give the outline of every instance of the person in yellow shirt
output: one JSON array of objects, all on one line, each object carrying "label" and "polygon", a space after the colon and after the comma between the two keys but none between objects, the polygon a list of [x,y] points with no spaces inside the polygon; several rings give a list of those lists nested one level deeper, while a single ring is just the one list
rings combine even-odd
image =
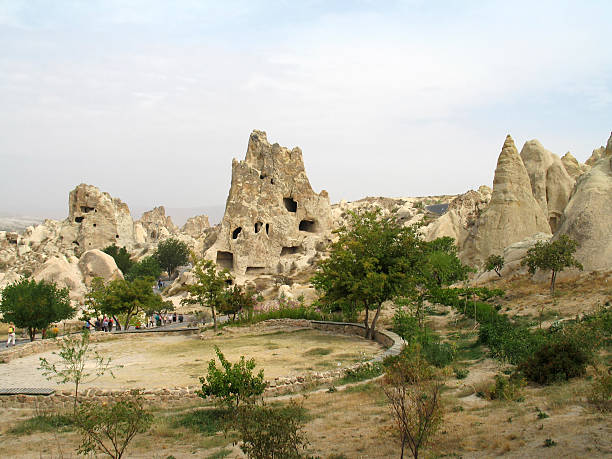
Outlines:
[{"label": "person in yellow shirt", "polygon": [[8,336],[7,343],[7,347],[9,347],[12,340],[13,346],[15,346],[15,327],[14,323],[11,322],[9,325],[8,330]]}]

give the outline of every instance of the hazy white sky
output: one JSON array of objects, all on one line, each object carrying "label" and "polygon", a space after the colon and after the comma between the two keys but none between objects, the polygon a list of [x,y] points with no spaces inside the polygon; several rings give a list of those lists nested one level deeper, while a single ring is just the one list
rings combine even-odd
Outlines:
[{"label": "hazy white sky", "polygon": [[612,128],[612,49],[609,30],[612,7],[611,1],[398,1],[347,1],[47,0],[0,0],[0,211],[58,217],[67,213],[67,192],[82,182],[93,184],[137,208],[165,205],[171,207],[223,206],[230,186],[231,158],[243,159],[251,129],[266,130],[270,141],[302,148],[309,178],[316,191],[327,188],[333,202],[371,196],[410,196],[461,192],[492,182],[496,160],[507,132],[514,136],[519,149],[526,140],[537,137],[547,148],[560,155],[569,150],[582,162],[607,139]]}]

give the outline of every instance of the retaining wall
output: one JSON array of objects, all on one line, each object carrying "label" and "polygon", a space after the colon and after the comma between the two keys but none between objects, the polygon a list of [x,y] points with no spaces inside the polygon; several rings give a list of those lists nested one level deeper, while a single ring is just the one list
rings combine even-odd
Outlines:
[{"label": "retaining wall", "polygon": [[[374,340],[386,348],[371,360],[354,364],[348,367],[321,372],[310,372],[303,375],[291,377],[278,377],[270,381],[264,395],[272,396],[295,392],[315,385],[330,384],[344,375],[347,369],[356,370],[361,367],[381,362],[387,356],[399,354],[404,343],[401,337],[391,331],[383,330],[376,330]],[[0,396],[0,408],[28,408],[39,407],[45,409],[68,408],[72,407],[74,399],[70,390],[63,390],[49,396],[19,395]],[[365,337],[365,325],[351,323],[314,321],[298,319],[271,319],[267,323],[306,328],[311,328],[335,334],[355,335]],[[179,404],[198,399],[197,391],[201,386],[188,386],[169,389],[142,390],[143,397],[152,405],[163,404]],[[126,393],[131,390],[119,390],[115,391],[92,388],[84,388],[79,395],[80,400],[104,402]],[[20,357],[38,352],[43,352],[58,346],[58,340],[46,340],[26,344],[21,347],[26,354],[15,353],[12,358]],[[117,335],[102,332],[92,333],[92,341],[100,341],[110,339]],[[18,347],[8,352],[22,350]]]}]

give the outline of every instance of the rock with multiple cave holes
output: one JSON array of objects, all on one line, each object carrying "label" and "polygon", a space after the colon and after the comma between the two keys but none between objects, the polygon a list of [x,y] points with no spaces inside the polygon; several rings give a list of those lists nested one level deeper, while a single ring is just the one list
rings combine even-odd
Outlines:
[{"label": "rock with multiple cave holes", "polygon": [[305,172],[301,150],[297,147],[290,149],[268,142],[265,132],[253,131],[250,137],[245,159],[241,161],[234,160],[232,166],[232,180],[224,215],[217,234],[217,241],[206,251],[206,256],[217,263],[219,267],[232,270],[235,275],[255,276],[265,274],[274,274],[294,269],[302,259],[312,258],[321,240],[329,238],[332,223],[331,208],[327,192],[314,193]]}]

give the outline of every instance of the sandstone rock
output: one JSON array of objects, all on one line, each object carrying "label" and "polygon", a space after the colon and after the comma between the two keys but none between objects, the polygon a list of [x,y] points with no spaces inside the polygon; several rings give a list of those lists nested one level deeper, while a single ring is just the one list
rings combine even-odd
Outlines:
[{"label": "sandstone rock", "polygon": [[548,218],[551,232],[556,232],[565,208],[569,200],[575,181],[569,175],[559,157],[544,148],[538,140],[530,140],[524,145],[520,155],[522,160],[529,175],[533,195],[545,214]]},{"label": "sandstone rock", "polygon": [[441,237],[450,237],[454,238],[460,250],[463,246],[464,242],[468,235],[471,227],[476,221],[480,215],[488,205],[491,195],[491,191],[489,187],[479,187],[479,191],[471,190],[463,194],[456,197],[450,204],[446,213],[425,228],[424,233],[425,240],[432,240]]},{"label": "sandstone rock", "polygon": [[540,232],[549,233],[550,229],[547,217],[533,195],[531,189],[531,184],[527,171],[511,137],[507,136],[497,163],[491,199],[489,204],[470,231],[461,254],[463,260],[471,263],[482,264],[491,254],[501,254],[505,247]]},{"label": "sandstone rock", "polygon": [[279,262],[303,256],[307,257],[315,253],[316,241],[323,235],[328,234],[331,228],[331,209],[327,192],[314,193],[304,170],[301,150],[297,147],[291,150],[268,142],[264,131],[253,131],[250,137],[245,160],[232,162],[232,182],[224,214],[215,243],[206,251],[206,256],[215,261],[219,267],[231,269],[235,274],[255,276],[278,271]]},{"label": "sandstone rock", "polygon": [[89,285],[94,277],[101,277],[106,281],[124,278],[121,272],[118,268],[113,258],[109,255],[97,249],[93,249],[84,253],[79,260],[78,266],[83,276],[86,285]]},{"label": "sandstone rock", "polygon": [[82,298],[85,292],[85,286],[84,286],[81,272],[76,264],[70,264],[65,258],[53,257],[48,260],[43,264],[34,272],[32,277],[37,281],[43,280],[49,282],[54,282],[60,287],[69,289],[71,298],[76,299]]},{"label": "sandstone rock", "polygon": [[164,206],[159,206],[150,211],[143,213],[142,218],[136,223],[140,223],[145,231],[149,240],[156,241],[167,237],[178,232],[179,230],[177,226],[172,221],[171,217],[165,215],[165,210]]},{"label": "sandstone rock", "polygon": [[[73,243],[79,248],[74,252],[81,253],[91,249],[99,249],[114,244],[121,246],[131,246],[134,242],[134,232],[133,221],[128,206],[119,199],[111,197],[108,193],[104,193],[94,186],[84,184],[79,184],[69,195],[69,215],[68,220],[76,224],[76,235]],[[67,234],[71,234],[67,227]]]},{"label": "sandstone rock", "polygon": [[198,215],[200,216],[191,217],[187,220],[185,224],[180,231],[191,236],[197,238],[203,235],[208,228],[209,230],[210,226],[208,216],[204,215]]},{"label": "sandstone rock", "polygon": [[612,207],[609,202],[612,195],[612,147],[610,153],[606,153],[592,166],[591,170],[579,177],[574,193],[565,210],[563,222],[557,234],[565,234],[578,241],[579,246],[575,256],[584,266],[585,270],[600,270],[610,268],[612,264]]},{"label": "sandstone rock", "polygon": [[582,174],[590,169],[590,166],[584,164],[580,164],[574,156],[568,151],[561,159],[562,163],[571,178],[572,177],[575,181]]}]

